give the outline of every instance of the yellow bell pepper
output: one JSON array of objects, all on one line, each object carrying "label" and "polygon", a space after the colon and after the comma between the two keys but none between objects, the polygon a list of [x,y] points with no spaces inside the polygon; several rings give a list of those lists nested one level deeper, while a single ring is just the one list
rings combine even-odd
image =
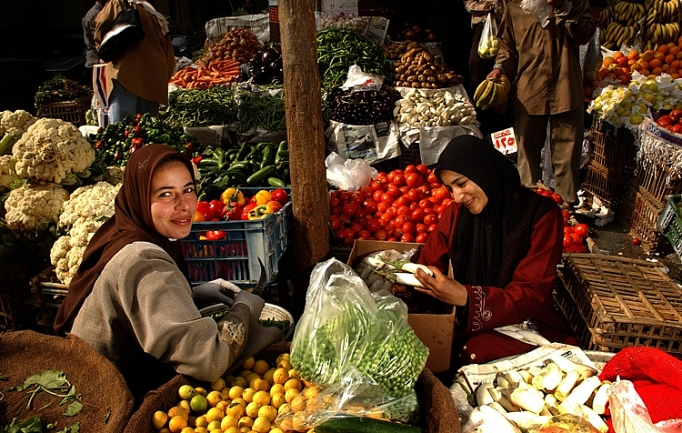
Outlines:
[{"label": "yellow bell pepper", "polygon": [[231,203],[236,203],[240,206],[243,206],[246,200],[242,192],[237,188],[229,187],[223,191],[220,197],[220,201],[228,206]]},{"label": "yellow bell pepper", "polygon": [[263,205],[268,203],[271,199],[271,193],[268,191],[264,190],[260,190],[254,197],[257,205]]},{"label": "yellow bell pepper", "polygon": [[266,218],[268,215],[273,213],[273,208],[268,204],[262,204],[264,205],[259,205],[252,209],[248,213],[248,220],[257,220]]}]

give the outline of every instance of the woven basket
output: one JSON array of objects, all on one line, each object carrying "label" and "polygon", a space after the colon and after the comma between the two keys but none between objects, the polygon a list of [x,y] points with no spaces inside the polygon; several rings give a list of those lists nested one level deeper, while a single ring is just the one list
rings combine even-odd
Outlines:
[{"label": "woven basket", "polygon": [[625,347],[649,346],[660,349],[672,355],[682,358],[682,291],[670,278],[661,264],[628,258],[587,254],[571,254],[563,258],[564,267],[560,275],[563,285],[556,290],[555,301],[568,320],[583,349],[616,352]]},{"label": "woven basket", "polygon": [[60,119],[73,124],[77,127],[86,124],[86,112],[90,109],[93,93],[88,94],[90,95],[82,96],[71,101],[53,102],[36,105],[37,115],[38,118],[51,118]]},{"label": "woven basket", "polygon": [[[40,415],[44,427],[49,423],[56,423],[58,431],[79,421],[81,433],[96,432],[115,433],[122,432],[133,409],[133,398],[123,378],[116,368],[84,341],[72,335],[67,338],[46,335],[31,331],[18,331],[0,334],[0,372],[9,378],[1,386],[4,396],[0,404],[1,424],[8,424],[14,416],[21,420],[33,416]],[[50,396],[43,392],[37,394],[31,406],[31,410],[27,409],[26,392],[8,391],[10,387],[21,385],[29,376],[40,373],[46,370],[55,370],[64,372],[67,378],[75,387],[76,393],[81,395],[82,413],[72,417],[63,416],[63,412],[68,405],[59,406],[60,398]]]}]

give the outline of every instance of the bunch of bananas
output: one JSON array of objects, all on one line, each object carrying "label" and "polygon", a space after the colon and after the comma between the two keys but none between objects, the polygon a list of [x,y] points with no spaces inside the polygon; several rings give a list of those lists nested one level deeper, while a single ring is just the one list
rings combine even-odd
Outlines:
[{"label": "bunch of bananas", "polygon": [[602,35],[603,40],[602,45],[606,48],[612,50],[619,50],[623,44],[630,45],[634,42],[634,38],[637,32],[637,29],[635,25],[631,26],[624,26],[620,23],[616,21],[612,21],[608,26],[606,30]]},{"label": "bunch of bananas", "polygon": [[634,2],[620,1],[613,6],[614,12],[614,20],[619,22],[624,26],[634,26],[639,20],[645,16],[646,12],[645,6],[643,4]]},{"label": "bunch of bananas", "polygon": [[596,24],[600,29],[605,30],[608,26],[608,24],[612,21],[613,15],[613,10],[610,8],[605,8],[601,10],[599,18]]},{"label": "bunch of bananas", "polygon": [[680,0],[646,0],[645,4],[647,9],[646,24],[646,38],[648,42],[647,48],[652,48],[656,46],[672,42],[676,43],[680,32]]},{"label": "bunch of bananas", "polygon": [[680,31],[680,22],[669,22],[667,23],[653,23],[647,27],[646,36],[649,42],[656,45],[662,45],[671,42],[677,42]]},{"label": "bunch of bananas", "polygon": [[484,110],[500,106],[507,98],[511,89],[511,84],[509,80],[505,75],[501,75],[497,80],[487,79],[480,83],[475,91],[473,99],[477,107]]}]

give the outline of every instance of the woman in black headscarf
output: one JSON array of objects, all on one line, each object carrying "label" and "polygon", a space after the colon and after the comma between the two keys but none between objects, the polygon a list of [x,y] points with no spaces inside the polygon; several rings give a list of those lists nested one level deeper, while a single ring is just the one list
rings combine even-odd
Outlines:
[{"label": "woman in black headscarf", "polygon": [[[238,366],[240,357],[248,356],[280,339],[281,335],[277,329],[261,327],[257,321],[264,304],[262,298],[242,290],[233,300],[220,293],[220,287],[230,285],[228,281],[220,280],[191,288],[189,282],[180,239],[189,236],[197,201],[193,168],[188,158],[166,145],[152,144],[143,147],[133,154],[126,166],[123,184],[115,200],[115,214],[99,228],[88,245],[81,264],[70,285],[68,293],[56,316],[54,326],[58,334],[69,332],[85,340],[120,370],[138,404],[147,391],[157,388],[178,372],[199,380],[214,381],[234,365]],[[194,301],[224,302],[233,305],[226,319],[217,324],[211,317],[201,317]]]},{"label": "woman in black headscarf", "polygon": [[[523,187],[516,169],[507,158],[482,139],[466,135],[453,139],[439,157],[436,173],[452,194],[454,203],[443,212],[436,231],[428,239],[420,255],[420,263],[430,265],[436,275],[432,278],[420,271],[417,276],[425,287],[419,290],[441,301],[447,306],[455,306],[457,312],[456,337],[460,351],[459,364],[482,363],[505,356],[527,352],[535,347],[494,330],[509,325],[520,324],[529,320],[548,340],[577,344],[552,302],[552,292],[563,243],[563,224],[561,211],[554,202]],[[446,277],[448,263],[452,264],[453,277]]]}]

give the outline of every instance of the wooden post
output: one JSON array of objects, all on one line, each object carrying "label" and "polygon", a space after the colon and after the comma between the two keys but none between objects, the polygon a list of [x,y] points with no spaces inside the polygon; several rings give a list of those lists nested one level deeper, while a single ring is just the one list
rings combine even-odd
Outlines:
[{"label": "wooden post", "polygon": [[327,225],[329,210],[326,176],[326,170],[324,164],[325,142],[323,129],[321,87],[317,61],[314,9],[315,0],[279,0],[278,5],[284,76],[285,105],[288,143],[290,154],[290,165],[293,211],[295,222],[293,240],[289,245],[293,250],[293,261],[297,271],[308,270],[325,256],[329,250],[329,237]]}]

